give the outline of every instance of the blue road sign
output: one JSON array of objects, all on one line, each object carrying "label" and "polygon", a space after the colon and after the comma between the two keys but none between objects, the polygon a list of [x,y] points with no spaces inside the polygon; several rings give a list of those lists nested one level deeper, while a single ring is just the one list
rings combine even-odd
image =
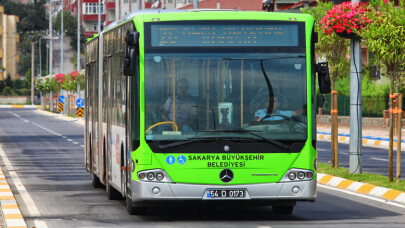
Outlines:
[{"label": "blue road sign", "polygon": [[60,103],[64,103],[64,96],[62,95],[60,96],[59,96],[58,100]]},{"label": "blue road sign", "polygon": [[177,162],[181,165],[185,164],[186,162],[186,157],[183,155],[181,155],[177,157]]},{"label": "blue road sign", "polygon": [[84,99],[81,98],[77,99],[76,104],[78,108],[82,108],[84,105],[83,100]]},{"label": "blue road sign", "polygon": [[171,155],[167,156],[166,161],[169,165],[170,165],[174,164],[176,160],[175,160],[174,156]]}]

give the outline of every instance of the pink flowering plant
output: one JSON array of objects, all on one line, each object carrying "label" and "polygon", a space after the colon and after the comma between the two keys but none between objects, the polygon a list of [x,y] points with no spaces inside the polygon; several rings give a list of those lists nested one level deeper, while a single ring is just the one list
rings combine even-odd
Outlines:
[{"label": "pink flowering plant", "polygon": [[369,10],[367,3],[359,3],[353,4],[350,2],[343,2],[342,4],[336,5],[330,10],[326,14],[321,20],[320,22],[322,25],[324,32],[329,35],[333,32],[340,34],[344,33],[348,34],[360,32],[362,28],[372,21],[368,18],[366,14]]}]

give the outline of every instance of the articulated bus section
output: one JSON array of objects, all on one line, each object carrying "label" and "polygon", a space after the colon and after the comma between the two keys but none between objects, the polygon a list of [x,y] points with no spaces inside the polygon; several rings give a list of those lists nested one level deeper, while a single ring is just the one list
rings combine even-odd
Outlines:
[{"label": "articulated bus section", "polygon": [[296,201],[314,201],[316,197],[316,166],[314,100],[315,76],[313,18],[308,15],[234,11],[212,12],[181,11],[168,13],[157,11],[141,11],[131,14],[125,19],[111,24],[98,36],[88,41],[86,45],[86,112],[85,141],[86,169],[92,174],[94,187],[105,187],[108,199],[125,198],[129,214],[142,214],[147,207],[155,206],[164,201],[185,201],[193,203],[222,200],[272,205],[275,213],[291,214]]}]

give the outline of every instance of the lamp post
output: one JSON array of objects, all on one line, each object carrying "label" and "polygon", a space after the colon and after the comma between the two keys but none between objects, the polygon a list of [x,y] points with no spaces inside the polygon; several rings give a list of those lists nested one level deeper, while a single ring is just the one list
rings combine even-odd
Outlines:
[{"label": "lamp post", "polygon": [[34,105],[34,61],[35,63],[34,57],[35,59],[34,44],[36,42],[32,41],[31,44],[31,105]]},{"label": "lamp post", "polygon": [[61,72],[59,73],[63,73],[64,70],[63,65],[63,54],[64,50],[63,46],[63,42],[64,36],[63,38],[64,32],[64,26],[63,21],[64,11],[63,6],[64,8],[64,1],[62,0],[61,3],[61,28],[60,32],[61,40],[61,61],[60,65],[61,63],[60,70]]}]

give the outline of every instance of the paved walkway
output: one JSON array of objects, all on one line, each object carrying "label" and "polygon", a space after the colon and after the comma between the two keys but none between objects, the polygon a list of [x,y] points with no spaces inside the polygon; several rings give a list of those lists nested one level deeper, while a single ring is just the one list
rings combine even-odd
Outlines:
[{"label": "paved walkway", "polygon": [[[362,133],[362,137],[363,145],[365,146],[380,147],[388,149],[389,137],[389,131],[388,127],[386,128],[363,128]],[[331,135],[331,125],[317,125],[317,140],[330,141]],[[339,134],[338,141],[341,143],[349,143],[350,137],[350,128],[346,126],[339,126],[338,129],[338,136]],[[401,151],[405,149],[405,129],[402,129],[402,136],[401,144],[402,149]],[[397,138],[398,137],[394,136],[394,149],[396,149],[397,143]]]}]

